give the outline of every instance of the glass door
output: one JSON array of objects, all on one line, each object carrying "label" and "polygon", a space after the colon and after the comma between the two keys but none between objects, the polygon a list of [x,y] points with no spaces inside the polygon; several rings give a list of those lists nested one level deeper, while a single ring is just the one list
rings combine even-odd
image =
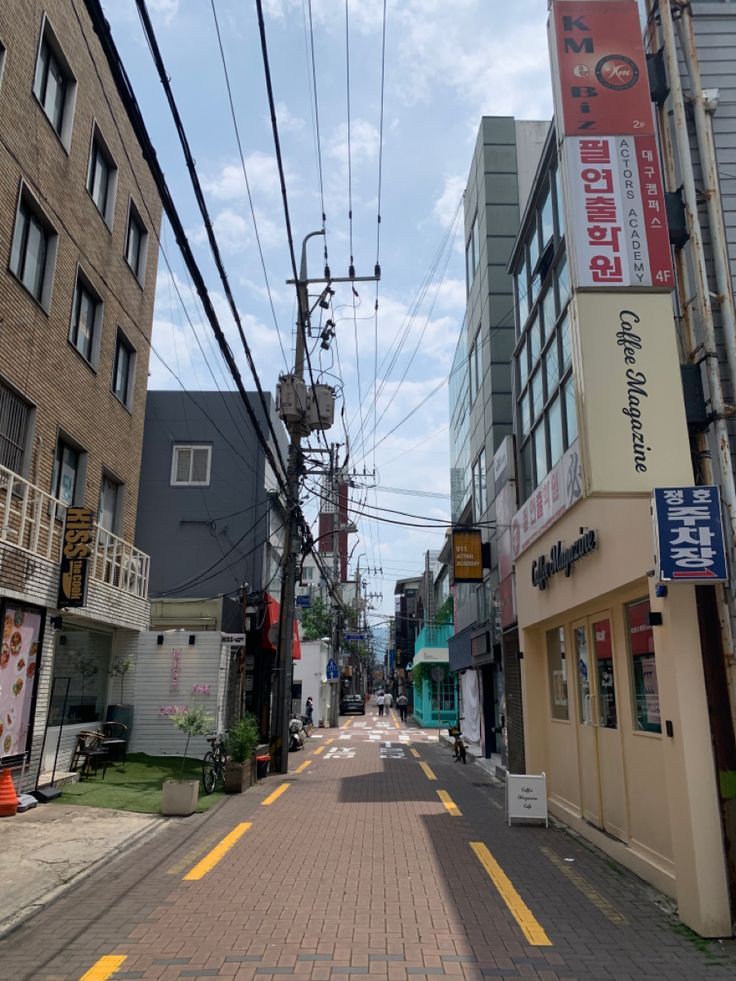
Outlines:
[{"label": "glass door", "polygon": [[584,620],[572,624],[573,652],[577,693],[579,759],[580,763],[581,803],[583,818],[598,827],[603,828],[596,727],[597,717],[594,693],[594,675],[592,671],[588,623]]},{"label": "glass door", "polygon": [[596,730],[596,739],[603,828],[610,834],[622,840],[627,840],[627,811],[621,735],[619,731],[616,692],[616,676],[614,662],[614,645],[611,619],[607,616],[596,616],[590,619],[590,630],[593,640],[593,675],[595,703],[597,711]]}]

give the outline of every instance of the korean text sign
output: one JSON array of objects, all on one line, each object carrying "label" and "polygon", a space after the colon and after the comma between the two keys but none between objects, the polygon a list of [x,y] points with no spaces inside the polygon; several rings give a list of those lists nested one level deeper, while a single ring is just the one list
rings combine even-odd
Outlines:
[{"label": "korean text sign", "polygon": [[654,502],[659,579],[666,581],[710,583],[727,581],[728,573],[722,524],[719,488],[715,486],[676,487],[654,489]]}]

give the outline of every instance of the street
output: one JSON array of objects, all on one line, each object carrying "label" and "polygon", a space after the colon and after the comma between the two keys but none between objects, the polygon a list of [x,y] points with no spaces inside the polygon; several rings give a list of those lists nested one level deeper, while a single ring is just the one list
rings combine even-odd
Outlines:
[{"label": "street", "polygon": [[734,943],[706,944],[680,927],[649,888],[558,828],[505,826],[502,789],[479,766],[454,764],[451,751],[430,732],[400,723],[395,708],[380,720],[370,705],[366,716],[341,719],[340,730],[317,730],[302,752],[291,754],[288,778],[274,774],[243,795],[230,797],[207,815],[197,815],[114,860],[0,941],[0,977],[9,981],[207,978],[266,979],[289,976],[324,981],[362,975],[393,981],[418,977],[580,979],[716,979],[736,976]]}]

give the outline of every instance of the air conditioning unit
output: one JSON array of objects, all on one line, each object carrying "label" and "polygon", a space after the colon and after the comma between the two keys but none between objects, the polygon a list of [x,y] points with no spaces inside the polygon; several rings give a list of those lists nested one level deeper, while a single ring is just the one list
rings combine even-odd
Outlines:
[{"label": "air conditioning unit", "polygon": [[308,416],[310,400],[305,382],[293,374],[280,376],[276,391],[276,408],[279,416],[290,432],[306,435],[310,432],[310,425]]},{"label": "air conditioning unit", "polygon": [[323,384],[314,384],[308,404],[307,417],[309,425],[311,431],[318,430],[328,430],[334,425],[335,391],[333,387]]}]

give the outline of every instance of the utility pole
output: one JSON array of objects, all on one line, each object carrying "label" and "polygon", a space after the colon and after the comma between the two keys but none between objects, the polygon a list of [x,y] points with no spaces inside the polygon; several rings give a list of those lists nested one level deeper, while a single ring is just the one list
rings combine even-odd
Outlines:
[{"label": "utility pole", "polygon": [[[332,567],[333,589],[340,590],[339,536],[339,495],[337,465],[338,448],[336,444],[331,444],[330,469],[330,497],[333,508],[332,517]],[[337,601],[333,590],[331,607],[332,617],[332,655],[339,668],[340,626],[340,605]],[[331,727],[337,727],[339,720],[339,705],[341,684],[341,673],[336,684],[336,696],[331,701],[331,714],[330,723]]]},{"label": "utility pole", "polygon": [[[319,302],[324,303],[324,297],[334,283],[374,282],[380,279],[380,269],[377,265],[373,277],[332,277],[326,266],[322,278],[309,279],[307,271],[306,245],[310,238],[326,234],[323,229],[309,233],[303,240],[298,281],[288,280],[287,284],[297,286],[298,315],[295,350],[295,363],[289,391],[291,399],[288,405],[282,405],[280,411],[291,437],[287,465],[287,520],[284,551],[285,568],[282,583],[276,675],[277,679],[272,728],[271,751],[275,772],[288,773],[288,752],[293,666],[292,662],[296,576],[301,549],[299,493],[303,464],[301,439],[313,429],[331,428],[332,418],[327,426],[322,423],[319,403],[313,420],[308,419],[308,402],[304,383],[307,334],[310,322],[309,284],[319,284],[324,286]],[[337,629],[333,626],[333,656],[336,656],[339,639],[339,622]],[[338,693],[333,713],[337,712]]]}]

